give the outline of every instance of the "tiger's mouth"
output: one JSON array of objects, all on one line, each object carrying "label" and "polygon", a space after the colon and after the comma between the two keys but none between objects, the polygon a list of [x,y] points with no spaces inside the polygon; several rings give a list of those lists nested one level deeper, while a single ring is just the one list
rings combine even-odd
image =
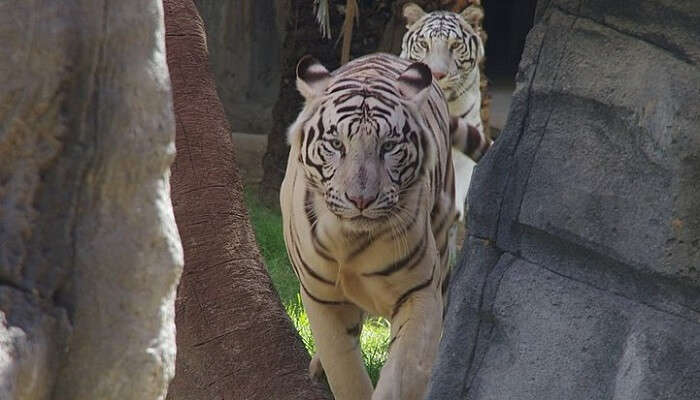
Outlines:
[{"label": "tiger's mouth", "polygon": [[345,222],[346,228],[352,231],[359,232],[371,232],[376,231],[387,225],[390,215],[386,215],[369,217],[364,215],[359,215],[345,218],[341,217],[341,221]]},{"label": "tiger's mouth", "polygon": [[352,231],[361,232],[369,232],[380,228],[388,224],[392,214],[387,212],[376,212],[376,210],[365,210],[361,211],[354,209],[333,210],[329,209],[338,219],[343,224]]},{"label": "tiger's mouth", "polygon": [[372,222],[378,222],[384,220],[389,216],[385,215],[377,215],[373,216],[361,214],[356,216],[345,218],[347,220],[355,223]]},{"label": "tiger's mouth", "polygon": [[333,213],[342,220],[354,223],[375,222],[379,222],[388,218],[389,214],[381,213],[383,214],[377,214],[369,212],[361,212],[353,209],[354,213]]},{"label": "tiger's mouth", "polygon": [[328,211],[334,215],[340,220],[353,224],[372,224],[381,223],[390,217],[394,206],[384,201],[380,201],[381,205],[376,203],[366,208],[360,209],[339,201],[338,196],[330,194],[325,196],[326,200],[325,204]]}]

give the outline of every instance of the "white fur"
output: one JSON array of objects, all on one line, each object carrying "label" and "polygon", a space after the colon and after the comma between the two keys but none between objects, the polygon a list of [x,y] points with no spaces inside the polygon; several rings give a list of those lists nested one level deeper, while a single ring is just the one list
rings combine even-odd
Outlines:
[{"label": "white fur", "polygon": [[455,179],[455,188],[456,208],[458,212],[460,220],[463,220],[466,213],[465,205],[473,171],[476,164],[473,160],[458,150],[452,149],[452,156],[455,173],[455,177],[459,177],[459,179]]}]

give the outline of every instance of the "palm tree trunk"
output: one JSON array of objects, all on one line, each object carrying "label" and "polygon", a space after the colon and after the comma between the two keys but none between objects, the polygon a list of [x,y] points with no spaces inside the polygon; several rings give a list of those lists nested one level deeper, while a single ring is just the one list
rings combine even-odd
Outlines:
[{"label": "palm tree trunk", "polygon": [[177,155],[172,167],[171,190],[175,216],[184,248],[185,266],[176,301],[177,348],[176,375],[169,388],[168,399],[239,399],[243,400],[294,399],[327,399],[328,395],[308,378],[307,369],[309,358],[275,292],[260,257],[243,200],[242,186],[236,167],[229,125],[216,92],[214,81],[208,67],[206,42],[202,21],[192,0],[164,0],[166,31],[167,60],[172,82],[176,124],[176,141]]}]

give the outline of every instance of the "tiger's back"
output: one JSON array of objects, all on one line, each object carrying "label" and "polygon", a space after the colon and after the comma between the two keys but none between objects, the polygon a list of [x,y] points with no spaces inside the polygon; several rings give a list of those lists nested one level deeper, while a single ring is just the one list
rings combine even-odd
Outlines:
[{"label": "tiger's back", "polygon": [[[402,377],[401,371],[408,365],[423,365],[426,360],[415,360],[407,348],[422,349],[421,357],[432,361],[441,329],[442,291],[448,272],[448,232],[457,217],[454,202],[454,178],[450,149],[448,108],[441,90],[430,78],[427,68],[388,54],[378,54],[356,59],[330,74],[319,64],[308,65],[299,74],[299,87],[307,102],[289,132],[291,150],[280,197],[283,216],[284,234],[289,256],[301,285],[302,297],[309,316],[320,357],[336,398],[364,398],[356,393],[367,391],[366,371],[356,356],[350,360],[336,351],[339,332],[356,342],[364,312],[388,317],[392,323],[392,349],[374,396],[407,399],[414,398],[410,393],[393,396],[394,391],[409,388],[419,399],[427,381],[427,373],[420,367],[416,376]],[[420,327],[410,320],[421,318]]]}]

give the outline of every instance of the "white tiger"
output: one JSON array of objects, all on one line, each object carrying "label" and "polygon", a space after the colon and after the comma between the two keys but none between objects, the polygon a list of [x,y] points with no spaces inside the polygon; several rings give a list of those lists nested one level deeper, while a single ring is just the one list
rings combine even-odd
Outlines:
[{"label": "white tiger", "polygon": [[407,31],[402,40],[401,58],[422,62],[429,66],[433,75],[445,93],[448,101],[450,116],[457,119],[452,122],[459,127],[453,141],[453,155],[456,179],[456,204],[461,220],[465,213],[464,207],[473,169],[476,163],[490,146],[491,142],[484,133],[481,117],[480,73],[478,65],[484,54],[484,48],[480,37],[470,22],[483,19],[483,11],[479,8],[472,6],[466,8],[461,14],[445,11],[438,11],[427,13],[419,6],[413,3],[407,3],[402,12],[407,23]]},{"label": "white tiger", "polygon": [[[450,151],[449,116],[444,96],[424,64],[410,62],[388,54],[376,54],[354,60],[332,73],[312,58],[303,58],[297,67],[297,86],[305,99],[305,106],[287,133],[291,149],[280,196],[285,241],[291,262],[300,282],[302,300],[308,315],[317,350],[311,369],[318,368],[320,360],[336,400],[419,400],[424,396],[442,328],[443,298],[448,278],[448,231],[457,218],[454,202],[454,178]],[[365,312],[386,317],[391,323],[391,342],[387,360],[374,391],[364,366],[359,347],[359,337]]]}]

